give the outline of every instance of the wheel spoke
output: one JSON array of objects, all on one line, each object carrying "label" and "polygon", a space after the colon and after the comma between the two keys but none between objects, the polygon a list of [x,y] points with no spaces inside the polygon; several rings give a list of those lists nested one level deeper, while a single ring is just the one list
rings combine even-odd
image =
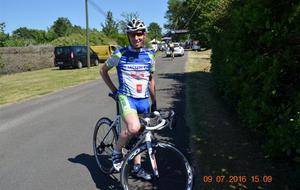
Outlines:
[{"label": "wheel spoke", "polygon": [[111,159],[111,155],[113,150],[116,143],[117,135],[115,127],[111,126],[112,121],[106,118],[103,118],[98,121],[96,126],[95,128],[93,140],[94,152],[95,157],[98,165],[102,172],[106,173],[108,174],[112,172],[113,170]]},{"label": "wheel spoke", "polygon": [[[162,143],[158,143],[158,146],[154,145],[153,148],[155,151],[155,155],[159,176],[158,178],[154,178],[150,181],[146,181],[142,179],[138,178],[130,173],[132,167],[128,159],[131,155],[125,158],[124,163],[123,169],[121,172],[121,182],[125,190],[127,186],[129,190],[134,189],[161,189],[165,190],[174,189],[175,186],[179,190],[187,190],[192,185],[192,181],[188,180],[190,176],[189,169],[186,164],[186,162],[189,166],[185,157],[175,147]],[[142,167],[149,173],[153,173],[152,167],[150,161],[149,155],[146,148],[141,148],[139,147],[131,152],[138,151],[137,155],[142,155]],[[140,148],[140,151],[137,150]]]}]

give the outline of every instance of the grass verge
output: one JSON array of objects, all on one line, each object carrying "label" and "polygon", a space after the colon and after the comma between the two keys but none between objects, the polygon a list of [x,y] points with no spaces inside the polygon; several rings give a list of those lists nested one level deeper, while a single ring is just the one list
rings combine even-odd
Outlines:
[{"label": "grass verge", "polygon": [[187,112],[185,113],[194,113],[192,114],[188,114],[189,119],[187,120],[192,122],[190,126],[195,126],[196,124],[195,122],[200,113],[201,104],[198,97],[202,96],[201,91],[200,92],[198,88],[194,88],[200,85],[201,79],[201,75],[204,73],[210,72],[210,56],[211,52],[210,50],[206,50],[206,51],[197,52],[191,51],[189,52],[188,57],[188,64],[187,64],[185,69],[188,74],[187,80],[186,84],[187,84],[186,88],[187,106]]},{"label": "grass verge", "polygon": [[[12,75],[0,75],[0,105],[17,102],[31,98],[36,97],[50,93],[67,87],[74,86],[90,81],[95,80],[99,78],[99,65],[94,67],[90,67],[90,69],[85,68],[81,69],[72,69],[60,70],[57,68],[50,68],[27,72],[11,74]],[[156,57],[161,56],[162,52],[156,52]],[[112,73],[116,73],[116,69],[115,68],[108,72]],[[100,68],[102,65],[100,63]]]},{"label": "grass verge", "polygon": [[[185,72],[187,73],[186,90],[186,100],[187,104],[185,114],[186,112],[185,118],[186,117],[187,126],[190,126],[191,142],[190,140],[191,149],[193,150],[192,157],[194,167],[195,171],[195,176],[199,176],[198,171],[199,167],[198,159],[201,154],[201,149],[197,148],[202,139],[201,139],[199,135],[201,132],[199,126],[198,128],[199,122],[199,117],[202,113],[201,112],[202,108],[201,102],[201,98],[204,94],[197,87],[203,85],[203,74],[209,72],[211,64],[210,63],[210,59],[211,51],[209,50],[198,52],[190,51],[188,55],[188,64],[186,65]],[[202,182],[199,177],[195,177],[195,189],[199,189],[198,185]]]},{"label": "grass verge", "polygon": [[10,103],[14,103],[26,99],[39,96],[65,88],[70,86],[74,86],[88,81],[94,80],[99,78],[99,66],[96,66],[89,69],[85,68],[81,69],[72,69],[60,70],[56,68],[49,68],[35,71],[19,73],[8,75],[4,75],[0,76],[0,105]]}]

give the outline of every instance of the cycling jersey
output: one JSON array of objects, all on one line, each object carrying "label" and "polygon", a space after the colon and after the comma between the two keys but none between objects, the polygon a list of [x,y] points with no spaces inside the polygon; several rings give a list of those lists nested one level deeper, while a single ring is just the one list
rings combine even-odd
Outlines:
[{"label": "cycling jersey", "polygon": [[118,93],[135,98],[146,98],[150,96],[149,87],[149,80],[150,74],[155,71],[155,66],[154,53],[146,48],[142,48],[138,50],[133,49],[131,46],[128,46],[115,51],[112,55],[106,62],[108,68],[116,67],[119,81],[119,86]]}]

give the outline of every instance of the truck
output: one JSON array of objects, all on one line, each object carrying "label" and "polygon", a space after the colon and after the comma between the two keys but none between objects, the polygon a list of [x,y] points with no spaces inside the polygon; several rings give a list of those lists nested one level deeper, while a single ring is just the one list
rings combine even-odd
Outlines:
[{"label": "truck", "polygon": [[95,52],[98,57],[98,58],[100,61],[101,62],[105,62],[111,55],[115,50],[120,48],[120,46],[116,45],[93,45],[95,46],[90,46],[93,51]]}]

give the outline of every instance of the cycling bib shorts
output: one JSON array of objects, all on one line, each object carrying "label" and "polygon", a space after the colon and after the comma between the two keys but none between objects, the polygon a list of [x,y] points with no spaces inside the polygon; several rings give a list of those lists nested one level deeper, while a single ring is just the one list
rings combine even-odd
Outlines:
[{"label": "cycling bib shorts", "polygon": [[149,98],[137,98],[129,97],[125,95],[121,94],[118,94],[118,100],[121,115],[124,117],[130,113],[134,113],[138,114],[143,113],[149,113],[150,111],[150,107]]}]

